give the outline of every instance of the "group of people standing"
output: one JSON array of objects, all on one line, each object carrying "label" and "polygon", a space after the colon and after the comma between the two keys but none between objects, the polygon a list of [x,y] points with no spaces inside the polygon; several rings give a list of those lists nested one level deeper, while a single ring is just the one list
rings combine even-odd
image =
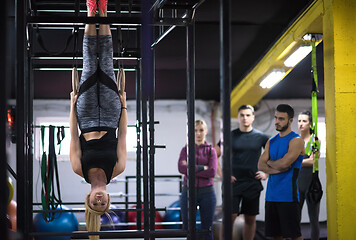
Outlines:
[{"label": "group of people standing", "polygon": [[[253,128],[252,124],[255,120],[254,109],[251,105],[242,105],[238,110],[238,117],[239,127],[231,132],[232,166],[231,182],[232,186],[232,223],[240,214],[244,216],[244,226],[242,235],[244,240],[254,239],[256,228],[256,217],[259,213],[260,194],[263,189],[261,180],[268,180],[265,199],[265,236],[277,239],[303,239],[300,228],[301,216],[301,210],[306,198],[311,226],[311,239],[319,239],[319,203],[310,202],[306,196],[312,177],[313,156],[305,149],[310,148],[313,137],[311,133],[312,116],[309,111],[301,112],[298,116],[298,127],[300,135],[290,129],[294,118],[294,111],[292,107],[286,104],[281,104],[276,107],[275,114],[275,128],[279,133],[270,138],[265,134]],[[196,120],[195,125],[195,162],[197,205],[200,211],[203,234],[199,235],[199,239],[210,240],[214,238],[209,232],[212,228],[216,203],[216,197],[213,186],[216,172],[222,178],[222,172],[218,158],[221,154],[221,142],[217,143],[214,147],[205,140],[208,130],[207,124],[202,120]],[[183,190],[180,201],[183,229],[187,229],[188,225],[187,200],[187,150],[186,145],[181,151],[178,162],[178,171],[184,175]],[[220,232],[220,240],[224,234]]]}]

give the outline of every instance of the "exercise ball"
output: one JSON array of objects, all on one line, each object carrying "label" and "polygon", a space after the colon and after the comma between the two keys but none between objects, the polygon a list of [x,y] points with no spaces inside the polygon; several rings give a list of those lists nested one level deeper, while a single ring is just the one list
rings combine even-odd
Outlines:
[{"label": "exercise ball", "polygon": [[[233,224],[232,240],[242,240],[243,238],[244,219],[243,216],[238,216],[235,220]],[[218,219],[216,219],[213,223],[213,235],[214,239],[219,240],[220,238],[220,231],[222,231],[222,218]]]},{"label": "exercise ball", "polygon": [[[137,221],[137,212],[135,211],[130,211],[126,214],[128,214],[128,219],[129,223],[136,223]],[[163,219],[161,215],[158,211],[156,211],[155,220],[156,223],[163,222]],[[145,228],[144,227],[143,223],[144,221],[144,213],[142,210],[141,215],[141,219],[142,225],[141,229]],[[155,229],[163,229],[163,226],[159,224],[156,224],[155,227]],[[136,225],[130,225],[129,228],[131,230],[136,230]],[[134,205],[130,207],[136,210],[136,205]]]},{"label": "exercise ball", "polygon": [[235,240],[242,240],[243,238],[244,219],[245,218],[241,215],[237,217],[236,218],[233,224],[233,228],[232,239]]},{"label": "exercise ball", "polygon": [[7,211],[9,219],[11,223],[11,230],[16,231],[17,227],[17,205],[16,201],[12,200],[11,200],[9,204],[8,203]]},{"label": "exercise ball", "polygon": [[[56,212],[54,216],[54,220],[49,222],[46,222],[44,218],[44,214],[42,213],[37,213],[33,221],[35,231],[40,232],[70,232],[77,231],[78,229],[78,222],[76,216],[71,212]],[[39,240],[71,240],[70,236],[55,236],[51,237],[47,236],[37,236],[36,239]],[[55,210],[70,210],[70,209],[64,206],[60,206]]]},{"label": "exercise ball", "polygon": [[118,211],[119,208],[113,205],[111,205],[110,208],[108,215],[106,214],[101,215],[101,230],[105,231],[106,230],[124,230],[125,228],[125,226],[118,226],[118,224],[126,222],[125,221],[125,212],[121,211]]},{"label": "exercise ball", "polygon": [[12,229],[12,223],[11,223],[9,215],[6,215],[6,220],[8,229]]},{"label": "exercise ball", "polygon": [[7,182],[8,190],[7,188],[8,192],[8,204],[10,203],[13,197],[14,193],[14,189],[11,178],[9,177],[8,176]]},{"label": "exercise ball", "polygon": [[[165,215],[164,216],[164,221],[167,222],[180,222],[181,220],[181,215],[180,210],[167,210]],[[179,224],[168,224],[164,226],[167,229],[180,229],[183,227]],[[181,201],[177,200],[170,205],[169,208],[180,208],[180,202]],[[197,210],[196,221],[200,222],[201,220],[200,216],[200,212],[201,211]],[[202,224],[198,224],[196,225],[197,229],[200,229],[201,225]]]}]

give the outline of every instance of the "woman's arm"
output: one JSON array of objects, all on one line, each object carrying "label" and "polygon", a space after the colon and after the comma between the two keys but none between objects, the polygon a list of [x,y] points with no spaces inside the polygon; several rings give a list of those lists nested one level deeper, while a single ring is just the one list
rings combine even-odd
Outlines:
[{"label": "woman's arm", "polygon": [[186,147],[185,147],[181,150],[180,155],[178,161],[178,170],[181,174],[185,174],[186,176],[187,172],[187,156]]},{"label": "woman's arm", "polygon": [[[310,158],[305,158],[302,163],[302,167],[312,167],[313,165],[313,154],[312,154],[308,157]],[[318,139],[319,143],[320,145],[321,143],[320,139],[319,141]],[[320,156],[320,149],[319,151],[319,158]]]},{"label": "woman's arm", "polygon": [[208,164],[207,166],[204,166],[204,170],[202,171],[197,172],[196,175],[198,177],[208,178],[212,178],[215,177],[217,170],[217,156],[216,152],[214,148],[211,148],[211,154],[209,155]]},{"label": "woman's arm", "polygon": [[114,168],[112,178],[116,177],[124,171],[126,167],[127,153],[126,141],[127,131],[127,113],[126,96],[126,92],[121,93],[119,90],[119,95],[121,103],[122,108],[121,109],[121,114],[118,129],[118,136],[117,153],[117,157],[118,159],[116,164]]},{"label": "woman's arm", "polygon": [[75,104],[77,100],[78,95],[75,95],[72,91],[71,94],[71,100],[70,119],[70,123],[69,121],[70,127],[70,132],[71,136],[70,145],[70,155],[69,155],[71,163],[72,168],[75,173],[82,177],[84,177],[82,171],[81,158],[82,154],[80,144],[78,128],[77,123],[77,119],[75,111]]}]

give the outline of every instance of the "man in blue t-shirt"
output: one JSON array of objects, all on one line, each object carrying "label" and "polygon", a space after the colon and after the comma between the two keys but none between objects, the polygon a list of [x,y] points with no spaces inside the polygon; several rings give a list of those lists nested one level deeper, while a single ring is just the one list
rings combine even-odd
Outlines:
[{"label": "man in blue t-shirt", "polygon": [[[238,110],[238,114],[239,128],[234,130],[231,133],[232,165],[232,174],[231,178],[233,199],[232,197],[232,221],[233,223],[239,214],[243,214],[245,221],[243,232],[243,239],[248,240],[253,240],[255,235],[256,227],[256,217],[259,213],[259,205],[260,193],[263,189],[261,182],[261,180],[266,180],[269,175],[257,170],[257,166],[261,153],[262,148],[264,148],[268,140],[268,136],[252,127],[253,122],[255,118],[254,109],[251,105],[242,105]],[[218,158],[221,154],[220,141],[216,147]],[[222,176],[221,167],[218,166],[218,175]]]},{"label": "man in blue t-shirt", "polygon": [[265,150],[259,160],[258,169],[269,174],[266,193],[265,216],[265,227],[266,235],[275,239],[291,238],[297,240],[302,239],[300,228],[300,213],[299,198],[297,180],[303,159],[304,151],[304,142],[297,133],[291,130],[291,125],[293,121],[294,111],[292,107],[286,104],[281,104],[277,106],[275,113],[275,124],[276,130],[280,132],[267,142]]}]

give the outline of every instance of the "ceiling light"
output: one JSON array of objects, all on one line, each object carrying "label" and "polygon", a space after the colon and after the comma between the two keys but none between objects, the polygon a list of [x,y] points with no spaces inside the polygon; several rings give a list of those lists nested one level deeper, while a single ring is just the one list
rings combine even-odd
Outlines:
[{"label": "ceiling light", "polygon": [[284,65],[287,67],[293,67],[295,66],[311,52],[312,48],[311,46],[301,46],[295,51],[285,60]]},{"label": "ceiling light", "polygon": [[271,72],[261,81],[260,86],[263,88],[271,88],[278,82],[282,79],[285,74],[285,71],[283,70],[278,70],[276,69]]}]

